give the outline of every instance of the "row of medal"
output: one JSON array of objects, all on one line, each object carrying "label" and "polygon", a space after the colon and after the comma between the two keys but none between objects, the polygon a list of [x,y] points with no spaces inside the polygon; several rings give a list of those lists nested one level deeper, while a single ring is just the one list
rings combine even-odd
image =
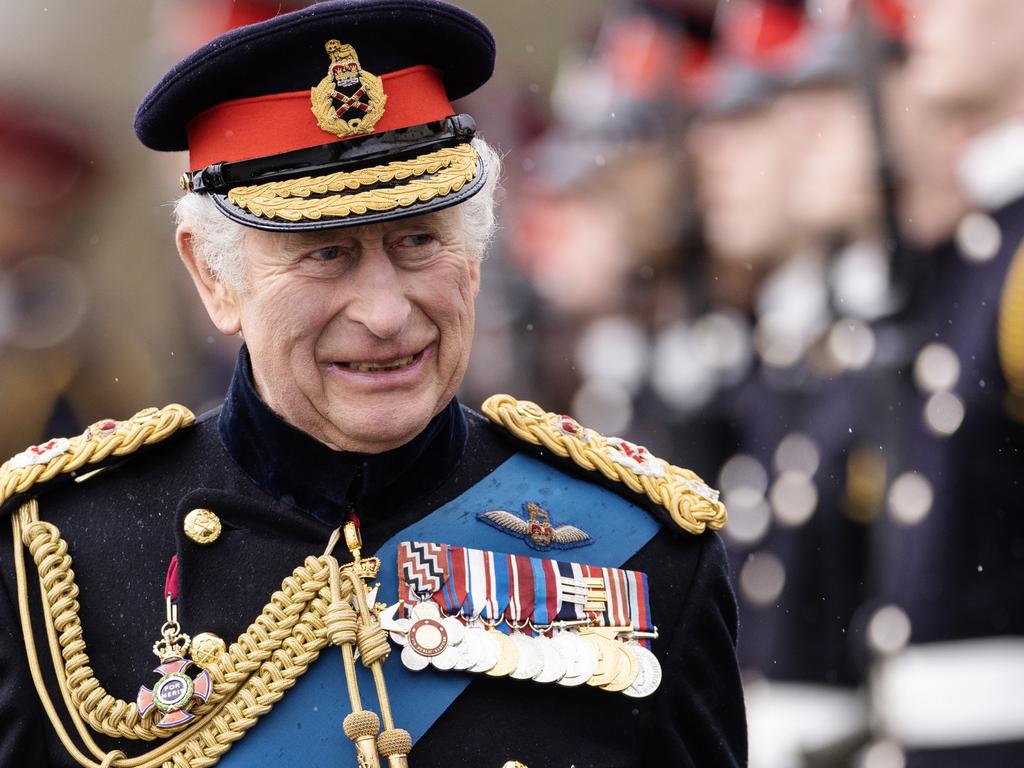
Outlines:
[{"label": "row of medal", "polygon": [[402,649],[401,661],[410,670],[434,669],[463,671],[566,686],[588,685],[636,697],[648,696],[658,688],[662,674],[658,660],[648,647],[649,639],[657,636],[650,614],[645,573],[422,542],[403,542],[399,547],[400,602],[380,614],[381,625]]}]

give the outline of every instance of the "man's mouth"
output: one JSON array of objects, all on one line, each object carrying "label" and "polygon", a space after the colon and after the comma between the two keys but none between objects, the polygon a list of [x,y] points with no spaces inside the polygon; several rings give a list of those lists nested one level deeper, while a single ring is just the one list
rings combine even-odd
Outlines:
[{"label": "man's mouth", "polygon": [[350,370],[362,372],[382,372],[399,370],[413,364],[423,355],[422,351],[414,354],[386,361],[374,362],[369,362],[341,361],[336,364],[341,367]]}]

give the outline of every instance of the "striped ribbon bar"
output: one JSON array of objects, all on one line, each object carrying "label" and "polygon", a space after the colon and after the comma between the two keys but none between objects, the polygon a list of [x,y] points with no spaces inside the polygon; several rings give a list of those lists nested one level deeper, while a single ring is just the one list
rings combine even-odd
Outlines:
[{"label": "striped ribbon bar", "polygon": [[398,548],[398,569],[402,577],[401,598],[408,608],[420,600],[431,599],[448,615],[459,616],[468,622],[479,617],[493,624],[504,618],[507,625],[520,628],[529,623],[542,628],[554,621],[579,621],[599,626],[631,627],[638,632],[654,631],[649,601],[647,575],[637,571],[503,553],[465,547],[418,542],[401,542]]}]

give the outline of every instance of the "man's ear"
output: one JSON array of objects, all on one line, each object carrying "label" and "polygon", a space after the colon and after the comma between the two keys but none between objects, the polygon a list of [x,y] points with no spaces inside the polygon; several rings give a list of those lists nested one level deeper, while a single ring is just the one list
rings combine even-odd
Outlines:
[{"label": "man's ear", "polygon": [[215,276],[206,263],[197,259],[194,246],[193,232],[187,225],[183,224],[176,229],[176,243],[179,255],[188,271],[210,318],[219,331],[226,335],[235,335],[241,331],[240,308],[237,292],[226,285]]}]

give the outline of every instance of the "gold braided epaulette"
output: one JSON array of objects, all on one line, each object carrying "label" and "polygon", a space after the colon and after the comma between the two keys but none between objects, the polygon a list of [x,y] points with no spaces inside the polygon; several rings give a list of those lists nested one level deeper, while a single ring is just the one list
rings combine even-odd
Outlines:
[{"label": "gold braided epaulette", "polygon": [[46,482],[61,474],[75,472],[88,465],[97,464],[112,456],[118,457],[130,455],[143,447],[161,442],[183,427],[191,426],[195,420],[193,413],[182,405],[172,404],[162,408],[147,408],[126,421],[104,420],[91,425],[82,434],[68,438],[54,438],[40,445],[31,447],[16,455],[0,466],[0,508],[14,495],[27,492],[35,485]]},{"label": "gold braided epaulette", "polygon": [[1007,385],[1007,394],[1006,409],[1009,416],[1019,422],[1024,422],[1024,243],[1018,247],[1004,283],[999,311],[997,338],[999,359]]},{"label": "gold braided epaulette", "polygon": [[677,525],[688,533],[701,534],[708,528],[719,530],[726,524],[727,513],[717,491],[709,487],[692,471],[673,465],[653,455],[645,448],[616,437],[606,437],[581,425],[570,417],[545,411],[532,402],[518,400],[508,395],[500,394],[489,397],[482,406],[483,413],[523,441],[543,447],[560,457],[572,459],[578,466],[591,471],[598,471],[610,480],[621,482],[635,492],[644,494],[653,502],[664,507]]}]

